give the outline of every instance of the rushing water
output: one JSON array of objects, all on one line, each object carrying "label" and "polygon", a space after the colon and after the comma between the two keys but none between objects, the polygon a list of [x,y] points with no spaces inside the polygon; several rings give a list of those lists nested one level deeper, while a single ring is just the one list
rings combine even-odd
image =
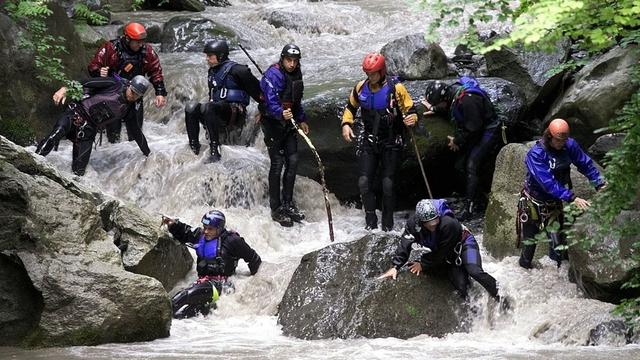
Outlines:
[{"label": "rushing water", "polygon": [[[305,224],[285,229],[270,220],[267,193],[268,158],[261,136],[254,146],[222,146],[223,161],[215,164],[205,164],[205,154],[195,157],[188,148],[182,106],[185,99],[203,101],[206,97],[206,60],[201,53],[161,53],[161,58],[170,95],[165,109],[155,109],[147,95],[145,132],[153,153],[146,160],[134,143],[104,144],[94,151],[86,176],[76,179],[83,184],[134,202],[151,213],[172,215],[196,226],[203,212],[217,207],[226,213],[229,228],[238,230],[261,255],[264,262],[258,274],[251,278],[243,261],[235,278],[237,293],[221,298],[218,308],[211,317],[173,321],[169,338],[148,342],[26,351],[0,347],[0,358],[31,359],[114,358],[165,358],[304,359],[473,358],[640,359],[640,346],[612,346],[584,347],[585,331],[610,309],[611,305],[585,299],[567,278],[566,265],[559,271],[548,258],[541,269],[526,271],[519,268],[514,256],[497,262],[484,253],[484,268],[501,283],[501,291],[513,299],[513,311],[505,315],[497,315],[483,289],[474,283],[471,302],[477,310],[470,333],[455,333],[441,339],[422,336],[407,340],[391,338],[305,341],[283,336],[276,319],[277,306],[302,255],[330,244],[320,185],[300,176],[296,182],[295,199],[308,216]],[[399,1],[264,1],[254,0],[249,2],[233,1],[233,7],[209,9],[202,14],[236,30],[263,69],[276,60],[282,46],[290,41],[298,44],[303,52],[302,62],[307,98],[339,92],[346,96],[353,83],[361,77],[360,62],[365,53],[377,50],[393,39],[425,30],[430,15]],[[362,211],[342,206],[331,196],[337,242],[351,241],[366,235]],[[303,20],[296,32],[271,26],[263,18],[272,11],[292,14]],[[70,177],[71,148],[69,142],[62,142],[59,151],[48,155],[47,160]],[[141,12],[136,14],[118,14],[124,20],[139,18],[167,21],[175,12]],[[188,285],[196,276],[193,270],[173,291]],[[241,52],[233,51],[230,58],[249,63]],[[400,231],[401,222],[398,218],[396,231]],[[444,44],[449,53],[453,48]],[[313,122],[310,136],[313,141]]]}]

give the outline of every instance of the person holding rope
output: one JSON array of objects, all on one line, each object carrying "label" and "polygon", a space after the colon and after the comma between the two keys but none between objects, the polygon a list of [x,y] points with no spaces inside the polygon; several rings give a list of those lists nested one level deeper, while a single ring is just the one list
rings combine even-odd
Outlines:
[{"label": "person holding rope", "polygon": [[[73,142],[72,169],[73,173],[79,176],[83,176],[90,159],[93,145],[97,133],[102,131],[112,123],[122,121],[131,111],[135,111],[134,106],[144,95],[151,85],[144,76],[138,75],[129,80],[106,77],[92,78],[81,82],[84,94],[82,100],[71,102],[63,115],[59,118],[50,134],[38,143],[35,153],[46,157],[57,145],[57,143],[65,137]],[[53,94],[53,100],[56,105],[62,104],[66,101],[67,87],[62,87]],[[140,148],[144,155],[148,156],[150,149],[141,147]]]},{"label": "person holding rope", "polygon": [[260,104],[263,100],[258,79],[252,73],[247,65],[239,64],[229,59],[229,47],[227,41],[223,39],[217,39],[206,42],[203,51],[206,55],[209,66],[208,75],[209,101],[205,103],[189,102],[185,108],[185,120],[190,148],[198,156],[201,146],[199,140],[200,122],[206,129],[210,145],[210,155],[207,162],[216,162],[221,159],[219,133],[220,129],[242,128],[246,119],[246,107],[250,104],[250,97]]},{"label": "person holding rope", "polygon": [[[449,279],[461,297],[467,299],[470,276],[484,287],[492,298],[499,302],[503,310],[509,309],[508,299],[499,295],[496,279],[483,270],[479,247],[475,238],[466,227],[458,221],[444,199],[423,199],[417,203],[415,213],[409,217],[399,245],[392,259],[393,266],[378,278],[382,279],[390,277],[395,280],[400,269],[407,264],[411,273],[419,275],[425,270],[432,268],[446,266]],[[407,263],[414,243],[432,250],[423,254],[419,261]]]},{"label": "person holding rope", "polygon": [[207,315],[212,307],[215,308],[215,304],[220,294],[233,292],[235,288],[229,277],[234,274],[240,257],[247,263],[251,276],[256,274],[262,262],[260,256],[245,241],[238,233],[226,229],[226,217],[221,211],[212,210],[202,215],[202,227],[194,228],[177,220],[164,216],[162,218],[162,224],[167,226],[169,231],[176,240],[193,246],[197,256],[197,263],[196,267],[198,278],[191,286],[175,294],[171,300],[174,318],[186,318],[195,316],[199,314]]},{"label": "person holding rope", "polygon": [[293,223],[301,221],[306,217],[297,207],[293,200],[293,194],[298,160],[297,137],[297,132],[292,123],[292,118],[305,135],[309,133],[309,128],[301,102],[303,95],[303,82],[300,64],[301,54],[300,48],[293,44],[286,44],[281,52],[279,61],[268,68],[260,82],[260,86],[265,98],[265,105],[262,112],[262,130],[270,159],[269,184],[269,199],[272,219],[285,227],[291,227]]},{"label": "person holding rope", "polygon": [[549,256],[560,267],[561,261],[567,259],[567,252],[555,249],[560,245],[565,245],[562,231],[564,219],[563,208],[563,201],[573,203],[580,209],[585,210],[590,206],[590,202],[575,195],[571,190],[570,165],[574,164],[581,173],[588,178],[598,192],[607,184],[594,164],[593,160],[584,152],[573,138],[569,137],[570,131],[568,123],[563,119],[553,119],[544,131],[542,137],[528,152],[525,158],[525,163],[527,170],[523,189],[518,203],[517,234],[517,246],[523,245],[518,265],[526,269],[531,269],[536,246],[535,236],[550,225],[556,223],[560,226],[546,231],[549,239]]},{"label": "person holding rope", "polygon": [[395,172],[404,143],[403,133],[404,126],[411,127],[415,126],[417,119],[413,102],[404,85],[387,75],[384,56],[378,53],[369,53],[364,58],[362,68],[368,78],[358,82],[350,94],[342,119],[342,137],[349,143],[356,137],[353,127],[357,109],[361,109],[363,128],[357,135],[357,155],[360,174],[358,184],[365,214],[365,229],[370,230],[378,228],[378,219],[376,213],[376,200],[373,190],[374,180],[378,167],[381,167],[383,197],[382,202],[382,231],[392,231],[394,224],[393,213],[395,204],[393,185]]}]

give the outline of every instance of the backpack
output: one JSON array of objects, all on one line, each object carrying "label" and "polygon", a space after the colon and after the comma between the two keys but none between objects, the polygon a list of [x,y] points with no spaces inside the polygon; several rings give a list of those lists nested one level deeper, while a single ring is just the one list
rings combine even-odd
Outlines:
[{"label": "backpack", "polygon": [[[480,86],[477,80],[471,76],[461,76],[457,82],[460,86],[454,95],[453,102],[458,101],[468,93],[475,94],[481,96],[492,105],[494,113],[494,119],[485,127],[488,129],[498,127],[500,127],[502,134],[502,139],[504,144],[507,144],[506,131],[506,121],[507,117],[501,109],[500,107],[494,106],[489,96]],[[452,116],[454,111],[452,106]]]}]

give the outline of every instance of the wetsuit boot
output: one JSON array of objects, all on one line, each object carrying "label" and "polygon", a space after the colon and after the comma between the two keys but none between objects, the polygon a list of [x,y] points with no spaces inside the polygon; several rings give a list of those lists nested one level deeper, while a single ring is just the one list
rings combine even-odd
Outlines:
[{"label": "wetsuit boot", "polygon": [[365,220],[366,224],[365,228],[366,230],[370,230],[377,229],[377,222],[378,220],[375,211],[371,212],[365,212]]},{"label": "wetsuit boot", "polygon": [[217,162],[221,159],[221,155],[219,151],[219,144],[215,142],[211,142],[210,145],[210,155],[208,161],[209,163],[213,163]]},{"label": "wetsuit boot", "polygon": [[305,215],[298,209],[294,203],[290,202],[285,202],[282,206],[282,210],[292,221],[296,222],[300,222],[305,219]]},{"label": "wetsuit boot", "polygon": [[271,211],[271,216],[273,221],[278,222],[281,226],[286,227],[292,227],[293,225],[293,220],[287,215],[283,209],[283,207],[282,206],[277,209]]}]

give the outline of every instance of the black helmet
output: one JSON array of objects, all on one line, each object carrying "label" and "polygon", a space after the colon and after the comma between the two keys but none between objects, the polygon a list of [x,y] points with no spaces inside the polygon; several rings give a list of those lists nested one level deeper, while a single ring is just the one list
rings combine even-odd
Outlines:
[{"label": "black helmet", "polygon": [[229,54],[229,47],[227,41],[223,39],[216,39],[212,40],[206,42],[204,47],[203,52],[209,55],[213,54],[217,55],[219,63],[227,59]]},{"label": "black helmet", "polygon": [[220,229],[224,229],[226,222],[225,215],[221,211],[217,210],[211,210],[203,215],[202,220],[202,224],[214,227]]},{"label": "black helmet", "polygon": [[432,82],[427,85],[425,92],[425,98],[430,104],[435,106],[443,101],[449,101],[449,87],[445,82],[439,81]]},{"label": "black helmet", "polygon": [[144,96],[150,85],[150,83],[145,77],[141,75],[137,75],[130,80],[129,85],[131,87],[132,91],[141,96]]},{"label": "black helmet", "polygon": [[283,48],[281,52],[281,58],[286,57],[294,58],[296,59],[300,59],[301,57],[301,52],[300,48],[296,45],[292,44],[288,44],[283,47]]}]

